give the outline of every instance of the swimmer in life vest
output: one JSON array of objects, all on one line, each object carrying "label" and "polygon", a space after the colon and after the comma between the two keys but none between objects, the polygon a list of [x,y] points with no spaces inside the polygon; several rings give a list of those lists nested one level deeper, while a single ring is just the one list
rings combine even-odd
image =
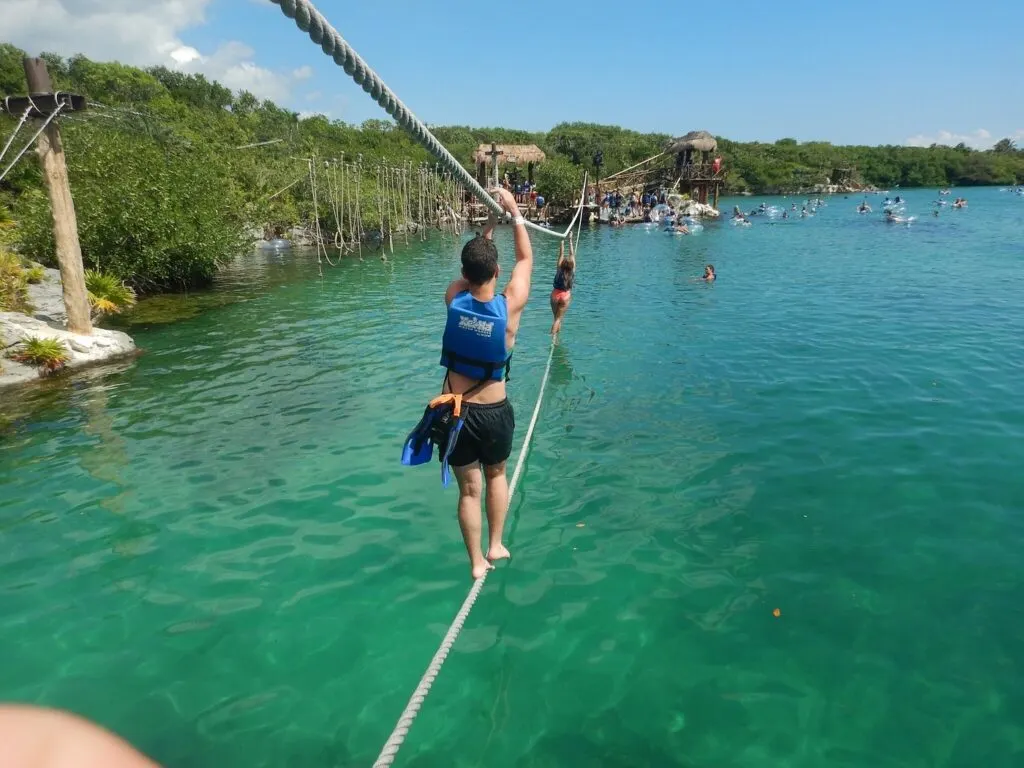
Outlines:
[{"label": "swimmer in life vest", "polygon": [[[515,426],[514,412],[506,393],[507,374],[520,322],[530,292],[533,254],[529,236],[513,195],[505,189],[494,191],[501,206],[514,217],[515,265],[502,293],[496,292],[500,272],[497,249],[493,241],[493,218],[485,232],[466,243],[461,254],[462,276],[451,283],[446,291],[447,319],[444,331],[440,363],[446,370],[441,397],[452,396],[461,404],[461,428],[454,437],[454,447],[442,443],[439,448],[453,470],[459,486],[458,519],[470,561],[472,578],[480,578],[493,568],[493,562],[511,557],[502,540],[509,498],[506,463],[511,453]],[[489,532],[486,556],[482,547],[481,503],[484,496],[484,481]]]},{"label": "swimmer in life vest", "polygon": [[571,292],[574,284],[575,270],[575,257],[570,234],[570,253],[567,258],[564,253],[565,241],[560,242],[558,260],[553,285],[553,289],[550,296],[550,303],[553,316],[553,323],[550,331],[552,335],[557,334],[560,330],[562,320],[571,302]]}]

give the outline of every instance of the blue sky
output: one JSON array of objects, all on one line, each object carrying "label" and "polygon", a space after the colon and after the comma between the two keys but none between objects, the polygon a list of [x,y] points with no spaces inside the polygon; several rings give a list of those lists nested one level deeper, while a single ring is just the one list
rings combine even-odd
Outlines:
[{"label": "blue sky", "polygon": [[[969,143],[987,147],[1003,136],[1016,137],[1024,147],[1024,67],[1019,45],[1024,23],[1024,1],[962,2],[786,2],[716,5],[714,11],[687,11],[683,5],[610,2],[509,4],[460,0],[318,1],[318,7],[399,95],[427,123],[508,126],[542,131],[563,120],[592,121],[676,134],[700,127],[736,140],[819,139],[842,143]],[[33,21],[38,12],[14,21],[13,43],[71,54],[75,47],[96,58],[118,58],[135,63],[156,63],[177,45],[179,64],[271,97],[300,112],[323,112],[332,118],[358,122],[384,113],[267,0],[108,0],[131,10],[137,21],[106,30],[92,0],[61,0],[66,15]],[[63,39],[53,26],[70,25],[76,34]],[[1,0],[6,5],[37,6],[36,0]]]}]

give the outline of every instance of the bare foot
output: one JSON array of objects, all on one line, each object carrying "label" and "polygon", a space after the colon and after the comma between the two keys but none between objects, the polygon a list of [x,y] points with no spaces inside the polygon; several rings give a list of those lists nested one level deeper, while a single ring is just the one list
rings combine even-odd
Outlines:
[{"label": "bare foot", "polygon": [[509,550],[504,545],[500,544],[499,545],[490,547],[487,553],[487,559],[491,562],[504,559],[510,559],[511,556]]},{"label": "bare foot", "polygon": [[471,570],[473,579],[475,580],[484,576],[489,570],[493,570],[495,566],[489,562],[485,561],[481,564],[473,566]]}]

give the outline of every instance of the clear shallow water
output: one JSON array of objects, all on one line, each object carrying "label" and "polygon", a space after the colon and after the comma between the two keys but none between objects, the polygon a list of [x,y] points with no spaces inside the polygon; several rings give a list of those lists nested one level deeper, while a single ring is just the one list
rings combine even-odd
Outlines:
[{"label": "clear shallow water", "polygon": [[[399,757],[402,766],[1018,766],[1024,764],[1024,615],[1020,550],[1024,542],[1023,200],[991,190],[968,190],[971,208],[928,218],[934,192],[909,192],[912,227],[889,226],[854,212],[858,198],[835,198],[812,219],[737,229],[723,222],[687,239],[637,229],[584,231],[578,291],[554,360],[548,397],[511,515],[513,563],[491,577]],[[372,762],[470,585],[450,491],[441,491],[436,469],[406,470],[397,464],[400,443],[437,387],[442,290],[457,267],[457,246],[439,239],[381,262],[347,260],[320,279],[309,254],[245,259],[226,275],[220,295],[197,299],[205,311],[175,323],[142,322],[131,329],[146,354],[130,365],[84,373],[4,404],[17,418],[0,437],[0,698],[64,706],[111,727],[167,766],[367,765]],[[535,237],[540,266],[514,361],[511,391],[523,433],[546,355],[552,245]],[[715,286],[690,282],[710,260],[719,270]]]}]

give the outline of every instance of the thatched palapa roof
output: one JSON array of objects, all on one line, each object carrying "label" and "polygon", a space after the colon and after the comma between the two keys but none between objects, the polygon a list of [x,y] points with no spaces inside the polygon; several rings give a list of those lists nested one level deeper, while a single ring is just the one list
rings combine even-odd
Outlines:
[{"label": "thatched palapa roof", "polygon": [[690,132],[681,137],[673,139],[669,144],[666,151],[673,153],[677,153],[687,150],[693,150],[703,152],[714,152],[717,148],[717,143],[714,137],[707,131],[700,130]]},{"label": "thatched palapa roof", "polygon": [[[546,158],[544,153],[538,146],[531,144],[527,145],[497,144],[496,148],[501,154],[498,159],[499,163],[504,164],[519,165],[543,162]],[[474,160],[476,164],[490,164],[491,158],[492,144],[480,144],[474,154]]]}]

